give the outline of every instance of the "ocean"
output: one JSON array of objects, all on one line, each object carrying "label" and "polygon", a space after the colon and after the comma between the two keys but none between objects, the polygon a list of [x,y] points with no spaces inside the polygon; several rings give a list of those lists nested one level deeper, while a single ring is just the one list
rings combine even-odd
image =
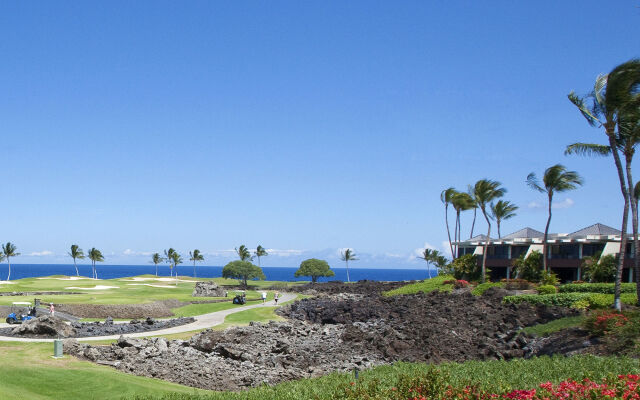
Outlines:
[{"label": "ocean", "polygon": [[[351,267],[349,271],[351,281],[365,280],[384,281],[422,280],[428,278],[428,270],[424,269],[393,269],[355,268]],[[75,269],[73,264],[11,264],[11,280],[24,278],[57,275],[75,276]],[[155,274],[155,265],[115,265],[97,264],[98,279],[110,279],[147,274]],[[285,267],[262,267],[267,280],[278,281],[288,281],[311,280],[307,277],[295,278],[294,274],[297,268]],[[196,276],[209,278],[222,276],[222,266],[208,266],[196,265]],[[319,278],[320,283],[332,280],[347,280],[346,268],[332,268],[336,276],[328,278]],[[180,276],[188,276],[193,277],[193,265],[182,264],[177,267],[177,271]],[[78,269],[81,276],[91,276],[91,265],[79,264]],[[165,264],[159,264],[158,269],[158,276],[170,276],[170,268]],[[7,262],[0,264],[0,280],[6,279],[8,272]],[[437,274],[437,270],[431,270],[432,277]]]}]

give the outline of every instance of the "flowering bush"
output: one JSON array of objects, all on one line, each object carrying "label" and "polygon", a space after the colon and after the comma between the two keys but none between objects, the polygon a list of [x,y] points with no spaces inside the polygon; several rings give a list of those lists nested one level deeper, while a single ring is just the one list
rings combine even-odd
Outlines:
[{"label": "flowering bush", "polygon": [[454,288],[459,289],[459,288],[463,288],[469,286],[469,282],[465,280],[456,280],[454,283]]},{"label": "flowering bush", "polygon": [[609,310],[604,311],[595,312],[586,320],[585,325],[590,332],[595,335],[602,336],[611,333],[627,324],[629,322],[629,318],[620,312]]},{"label": "flowering bush", "polygon": [[555,384],[548,382],[539,384],[537,388],[525,390],[514,390],[502,393],[493,393],[482,390],[476,386],[456,387],[446,384],[446,376],[434,369],[421,376],[413,377],[401,376],[397,386],[390,388],[382,388],[378,380],[374,380],[366,385],[357,385],[353,382],[341,391],[337,390],[332,399],[407,400],[429,400],[433,399],[482,400],[488,399],[505,400],[509,399],[524,400],[545,400],[562,399],[579,400],[602,399],[640,399],[640,384],[638,375],[619,375],[606,378],[599,382],[586,379],[580,381],[568,380]]}]

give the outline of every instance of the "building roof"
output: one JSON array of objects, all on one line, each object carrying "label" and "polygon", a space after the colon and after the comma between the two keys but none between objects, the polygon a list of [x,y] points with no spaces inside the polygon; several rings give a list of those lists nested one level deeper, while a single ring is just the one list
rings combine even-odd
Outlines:
[{"label": "building roof", "polygon": [[512,233],[508,235],[502,237],[501,239],[506,240],[512,239],[529,238],[542,238],[544,235],[544,233],[528,227],[527,227]]},{"label": "building roof", "polygon": [[610,235],[620,235],[621,231],[611,227],[604,225],[600,223],[597,223],[579,230],[570,234],[569,237],[574,237],[592,235],[603,235],[601,236]]},{"label": "building roof", "polygon": [[[488,237],[487,236],[483,234],[478,234],[480,235],[477,235],[472,238],[467,240],[467,242],[486,241]],[[492,240],[490,237],[489,240]]]}]

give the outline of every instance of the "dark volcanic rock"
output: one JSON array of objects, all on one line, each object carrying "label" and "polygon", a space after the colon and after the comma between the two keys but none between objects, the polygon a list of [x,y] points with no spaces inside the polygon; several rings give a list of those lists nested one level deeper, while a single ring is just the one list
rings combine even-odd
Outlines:
[{"label": "dark volcanic rock", "polygon": [[25,322],[19,326],[11,330],[11,335],[22,336],[34,336],[57,337],[65,338],[75,335],[76,332],[74,328],[63,320],[54,316],[45,315]]},{"label": "dark volcanic rock", "polygon": [[207,281],[205,282],[197,282],[194,288],[192,295],[194,297],[225,297],[225,290],[217,285],[214,281]]}]

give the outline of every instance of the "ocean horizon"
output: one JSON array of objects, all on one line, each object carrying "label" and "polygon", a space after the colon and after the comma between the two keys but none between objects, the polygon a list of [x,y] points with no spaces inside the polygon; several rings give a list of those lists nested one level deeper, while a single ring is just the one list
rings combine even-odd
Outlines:
[{"label": "ocean horizon", "polygon": [[[349,271],[350,281],[356,281],[360,280],[387,281],[422,280],[429,278],[429,272],[426,268],[422,269],[406,269],[358,268],[350,267]],[[58,275],[76,276],[74,264],[11,264],[11,280]],[[98,264],[96,268],[99,279],[111,279],[148,274],[156,275],[155,265],[118,265]],[[294,278],[294,274],[298,267],[261,267],[268,281],[309,281],[309,277]],[[223,266],[210,266],[196,265],[195,277],[210,278],[221,277]],[[347,281],[347,268],[331,268],[336,275],[328,278],[320,278],[318,282],[325,282],[333,280]],[[177,266],[177,271],[180,276],[194,277],[194,270],[193,265],[184,265]],[[78,271],[81,276],[91,277],[91,265],[83,264],[78,264]],[[170,276],[170,267],[165,264],[158,264],[158,276]],[[8,265],[4,262],[0,267],[0,280],[6,279],[8,274]],[[431,276],[437,275],[437,271],[432,269]]]}]

